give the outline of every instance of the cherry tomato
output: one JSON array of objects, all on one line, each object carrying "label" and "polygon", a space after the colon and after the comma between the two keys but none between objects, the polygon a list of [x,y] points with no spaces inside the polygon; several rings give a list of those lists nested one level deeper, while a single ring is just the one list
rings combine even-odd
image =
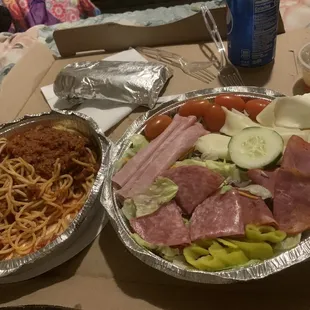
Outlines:
[{"label": "cherry tomato", "polygon": [[206,112],[204,116],[204,120],[206,124],[207,129],[211,131],[212,132],[218,132],[223,126],[225,122],[226,116],[224,111],[221,106],[217,104],[212,104],[214,105],[210,105],[207,112]]},{"label": "cherry tomato", "polygon": [[159,116],[155,116],[148,121],[144,130],[145,135],[148,140],[152,140],[156,138],[158,136],[171,124],[172,120],[172,118],[166,115],[157,115]]},{"label": "cherry tomato", "polygon": [[235,109],[241,112],[244,111],[245,107],[245,102],[241,97],[232,95],[224,94],[222,95],[218,95],[215,99],[215,103],[221,106],[223,106],[230,110],[233,109]]},{"label": "cherry tomato", "polygon": [[178,113],[182,116],[188,116],[193,115],[199,117],[205,116],[204,115],[210,103],[208,100],[198,100],[193,99],[188,101],[180,107]]},{"label": "cherry tomato", "polygon": [[250,118],[255,121],[257,116],[269,103],[268,101],[261,99],[252,99],[247,102],[245,108],[246,112],[248,113]]}]

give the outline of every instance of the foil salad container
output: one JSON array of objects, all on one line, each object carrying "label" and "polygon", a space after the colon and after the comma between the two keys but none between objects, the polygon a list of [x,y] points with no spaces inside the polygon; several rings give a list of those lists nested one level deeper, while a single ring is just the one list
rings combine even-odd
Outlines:
[{"label": "foil salad container", "polygon": [[152,109],[155,105],[161,90],[172,75],[172,69],[162,64],[146,62],[103,61],[92,62],[86,61],[67,65],[58,75],[54,83],[54,92],[60,98],[69,100],[73,105],[82,103],[84,99],[101,99],[103,106],[107,102],[117,105],[129,104],[137,106],[141,105]]},{"label": "foil salad container", "polygon": [[152,267],[175,277],[186,280],[199,283],[220,284],[231,283],[237,281],[246,281],[263,278],[310,258],[310,234],[303,233],[302,241],[298,246],[275,257],[258,264],[246,267],[242,267],[215,272],[206,272],[193,269],[187,269],[183,266],[177,265],[165,260],[148,250],[138,245],[130,236],[130,228],[121,212],[121,206],[116,196],[112,185],[111,178],[115,172],[114,165],[122,156],[124,152],[130,145],[129,138],[134,134],[140,133],[143,131],[146,121],[155,115],[166,114],[174,115],[185,100],[196,97],[211,99],[220,94],[229,93],[239,96],[251,98],[265,99],[270,101],[276,97],[285,96],[272,90],[255,87],[226,87],[222,88],[209,89],[186,93],[171,101],[163,104],[158,108],[148,112],[137,118],[134,122],[127,130],[119,141],[112,148],[109,156],[111,161],[101,196],[101,201],[108,213],[112,224],[119,237],[130,252],[142,261]]},{"label": "foil salad container", "polygon": [[0,137],[5,137],[17,132],[21,132],[27,129],[41,124],[52,125],[62,125],[68,128],[74,129],[89,138],[94,144],[96,153],[101,161],[100,166],[94,184],[84,205],[67,229],[53,241],[42,248],[35,252],[21,257],[8,260],[4,260],[0,261],[0,277],[8,276],[17,273],[29,264],[33,264],[60,249],[65,250],[70,242],[70,237],[73,236],[83,222],[91,212],[93,205],[101,190],[103,182],[107,172],[108,166],[108,155],[112,144],[109,139],[105,137],[98,125],[89,117],[81,113],[69,111],[52,111],[50,112],[24,116],[23,118],[17,119],[11,122],[0,125]]}]

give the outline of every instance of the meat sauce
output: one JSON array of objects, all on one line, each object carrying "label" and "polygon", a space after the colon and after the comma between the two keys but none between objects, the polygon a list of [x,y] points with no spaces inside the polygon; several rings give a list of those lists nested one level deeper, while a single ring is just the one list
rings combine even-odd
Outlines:
[{"label": "meat sauce", "polygon": [[93,164],[89,167],[84,167],[74,162],[73,159],[75,159],[86,163],[90,163],[90,155],[86,147],[92,149],[92,145],[88,139],[80,134],[65,130],[61,130],[45,126],[39,126],[16,135],[8,139],[6,149],[6,153],[15,158],[21,157],[23,159],[34,167],[37,174],[46,179],[51,178],[53,173],[56,160],[59,159],[61,166],[61,174],[70,174],[76,180],[82,182],[87,177],[98,170],[97,166]]}]

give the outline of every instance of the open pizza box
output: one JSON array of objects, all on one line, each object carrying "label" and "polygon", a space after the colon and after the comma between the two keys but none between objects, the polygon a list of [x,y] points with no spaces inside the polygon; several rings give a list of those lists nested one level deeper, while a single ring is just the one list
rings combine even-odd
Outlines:
[{"label": "open pizza box", "polygon": [[[109,223],[100,235],[91,245],[70,261],[34,279],[19,283],[0,285],[0,303],[6,305],[29,304],[48,304],[89,309],[190,309],[194,308],[227,309],[233,305],[239,308],[266,309],[302,309],[308,302],[306,279],[310,277],[310,268],[305,268],[304,264],[264,280],[243,284],[234,284],[229,286],[199,285],[175,279],[147,266],[131,255],[118,239]],[[150,28],[119,25],[114,23],[56,31],[54,35],[61,57],[56,59],[47,47],[39,43],[35,44],[15,66],[1,84],[0,97],[1,108],[0,123],[6,122],[26,114],[33,114],[50,110],[41,92],[41,87],[52,84],[60,70],[66,65],[77,61],[102,59],[113,53],[137,46],[163,46],[162,48],[176,53],[194,61],[205,60],[205,54],[216,50],[207,34],[201,15],[197,14],[183,20],[170,24]],[[310,41],[310,30],[301,30],[297,32],[283,33],[283,26],[280,20],[276,59],[274,64],[262,68],[241,70],[245,84],[270,88],[287,95],[302,91],[296,59],[296,54],[302,45]],[[216,79],[208,85],[184,74],[175,68],[173,77],[165,90],[164,95],[173,95],[195,90],[221,86]],[[145,110],[138,109],[106,133],[114,140],[118,139],[135,118]],[[217,9],[213,11],[221,33],[225,38],[225,9]]]}]

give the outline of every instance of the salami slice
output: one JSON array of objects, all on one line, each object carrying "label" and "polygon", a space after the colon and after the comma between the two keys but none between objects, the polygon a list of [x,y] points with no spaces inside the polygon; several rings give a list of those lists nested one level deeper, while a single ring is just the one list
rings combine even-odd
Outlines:
[{"label": "salami slice", "polygon": [[175,202],[168,203],[170,204],[165,205],[160,208],[154,213],[143,217],[135,218],[131,219],[130,223],[135,232],[138,233],[141,238],[150,243],[157,245],[173,246],[189,244],[190,242],[189,231],[184,222],[179,209]]},{"label": "salami slice", "polygon": [[275,219],[279,223],[279,228],[289,234],[296,234],[304,231],[310,228],[310,174],[304,174],[296,170],[279,169],[276,179],[274,202],[273,210]]},{"label": "salami slice", "polygon": [[191,214],[197,206],[201,203],[209,196],[218,189],[221,184],[223,183],[224,179],[221,175],[207,168],[199,166],[180,166],[182,167],[173,168],[166,171],[161,175],[172,180],[174,183],[178,185],[178,192],[176,196],[176,200],[177,204],[181,207],[186,214]]},{"label": "salami slice", "polygon": [[261,198],[254,199],[240,195],[239,199],[242,206],[243,212],[243,221],[245,225],[249,224],[258,225],[256,226],[264,225],[268,225],[277,227],[278,226],[274,218],[272,213],[268,207],[265,203]]},{"label": "salami slice", "polygon": [[245,225],[250,224],[259,225],[271,225],[277,227],[277,224],[271,212],[268,207],[261,198],[254,199],[241,195],[237,190],[233,189],[223,194],[218,193],[208,198],[196,208],[190,221],[190,230],[191,240],[194,241],[201,239],[211,239],[219,237],[236,237],[243,236],[245,232]]},{"label": "salami slice", "polygon": [[254,183],[262,186],[269,190],[274,197],[274,191],[275,181],[277,170],[277,169],[273,171],[266,171],[258,169],[252,169],[247,172],[247,173],[250,180]]},{"label": "salami slice", "polygon": [[300,137],[295,135],[293,135],[289,140],[285,150],[282,162],[281,167],[287,169],[295,169],[300,171],[306,174],[310,174],[310,143],[307,142]]},{"label": "salami slice", "polygon": [[235,189],[222,194],[218,193],[208,198],[201,204],[194,211],[190,221],[190,232],[191,240],[194,241],[201,239],[211,239],[219,237],[234,236],[243,236],[245,232],[244,230],[243,211],[239,199],[239,194]]}]

